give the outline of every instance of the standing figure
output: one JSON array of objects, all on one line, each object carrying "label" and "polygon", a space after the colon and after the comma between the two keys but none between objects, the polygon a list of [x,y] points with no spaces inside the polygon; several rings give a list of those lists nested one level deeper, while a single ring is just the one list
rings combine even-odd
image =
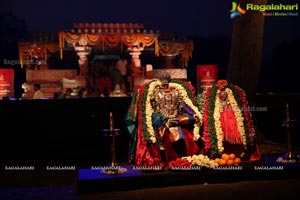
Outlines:
[{"label": "standing figure", "polygon": [[116,84],[117,84],[121,85],[122,81],[122,76],[121,71],[117,68],[116,63],[117,62],[113,61],[109,68],[109,76],[111,77],[112,83],[112,87],[114,88]]},{"label": "standing figure", "polygon": [[40,84],[34,84],[33,88],[34,90],[33,99],[43,99],[44,97],[44,95],[42,91],[41,92],[41,88]]},{"label": "standing figure", "polygon": [[127,78],[128,68],[128,61],[126,60],[124,55],[121,55],[121,58],[117,61],[116,65],[118,69],[119,69],[124,80],[125,80],[126,76]]},{"label": "standing figure", "polygon": [[112,90],[112,83],[111,78],[107,72],[105,72],[102,74],[103,75],[99,77],[97,81],[98,83],[98,87],[100,94],[101,95],[105,95],[103,96],[108,97]]},{"label": "standing figure", "polygon": [[117,61],[116,66],[120,71],[122,76],[122,82],[125,84],[126,88],[126,92],[128,89],[128,83],[127,76],[128,78],[129,65],[127,60],[123,54],[122,54],[119,60]]}]

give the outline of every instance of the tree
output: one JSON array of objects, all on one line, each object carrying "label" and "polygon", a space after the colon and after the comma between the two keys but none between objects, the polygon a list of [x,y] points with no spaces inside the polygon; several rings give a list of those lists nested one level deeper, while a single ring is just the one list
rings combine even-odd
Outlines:
[{"label": "tree", "polygon": [[18,57],[18,42],[23,39],[29,38],[29,34],[25,21],[22,19],[17,18],[12,11],[5,11],[0,13],[0,42],[1,48],[0,53],[1,61],[4,59],[17,59]]},{"label": "tree", "polygon": [[[255,98],[262,64],[263,44],[264,18],[263,13],[260,11],[247,10],[246,13],[238,17],[234,18],[233,27],[232,43],[231,48],[229,64],[227,74],[227,80],[232,83],[239,86],[244,89],[247,94],[249,103],[250,105],[255,103]],[[255,5],[265,5],[267,2],[267,0],[238,0],[238,4],[240,4],[242,8],[245,8],[246,3],[251,3]]]},{"label": "tree", "polygon": [[25,71],[20,68],[20,65],[11,65],[10,62],[7,63],[6,61],[13,61],[17,63],[19,58],[18,47],[18,42],[29,37],[29,32],[27,31],[27,27],[25,21],[16,17],[12,11],[4,11],[0,13],[0,60],[1,62],[0,67],[11,68],[15,68],[15,92],[14,96],[17,98],[21,97],[23,90],[20,85],[25,82],[26,78],[25,75]]}]

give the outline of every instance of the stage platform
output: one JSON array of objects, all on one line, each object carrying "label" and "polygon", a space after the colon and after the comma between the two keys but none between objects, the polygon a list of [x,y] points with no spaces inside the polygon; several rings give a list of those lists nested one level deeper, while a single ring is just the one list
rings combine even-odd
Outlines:
[{"label": "stage platform", "polygon": [[170,186],[175,186],[211,183],[229,183],[242,181],[263,180],[275,180],[293,178],[300,178],[300,163],[277,163],[276,160],[279,156],[263,156],[260,161],[250,162],[245,162],[237,167],[221,167],[214,169],[208,169],[204,168],[193,170],[170,170],[166,169],[162,170],[137,170],[129,166],[119,166],[127,169],[127,172],[120,174],[105,174],[101,173],[101,169],[95,169],[94,167],[81,169],[78,170],[77,190],[79,194],[96,193],[119,191],[124,191],[148,188],[154,188]]}]

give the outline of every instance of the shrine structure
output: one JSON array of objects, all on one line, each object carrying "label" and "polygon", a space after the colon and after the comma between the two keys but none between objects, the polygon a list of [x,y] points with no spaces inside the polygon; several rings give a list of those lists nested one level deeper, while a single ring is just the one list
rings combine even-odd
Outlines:
[{"label": "shrine structure", "polygon": [[[76,23],[71,30],[58,32],[58,37],[52,37],[35,41],[19,43],[19,52],[21,67],[26,67],[26,81],[22,86],[24,90],[23,98],[30,98],[32,95],[33,84],[37,82],[42,84],[42,88],[48,98],[52,97],[53,93],[68,87],[75,89],[79,87],[89,87],[90,79],[89,69],[92,62],[97,58],[113,58],[117,59],[120,54],[125,54],[129,56],[132,64],[130,70],[132,73],[127,77],[130,84],[130,91],[136,90],[142,84],[154,78],[158,78],[162,71],[168,71],[174,79],[187,79],[187,70],[188,62],[192,55],[193,47],[193,41],[185,39],[178,39],[172,34],[166,34],[151,30],[144,29],[144,25],[136,23]],[[53,54],[59,54],[60,59],[64,59],[66,53],[71,51],[75,53],[78,62],[78,66],[72,69],[58,68],[49,66],[49,60]],[[141,55],[148,55],[151,53],[154,59],[160,58],[161,67],[156,66],[156,64],[150,62],[142,64]],[[174,65],[174,60],[178,61]]]}]

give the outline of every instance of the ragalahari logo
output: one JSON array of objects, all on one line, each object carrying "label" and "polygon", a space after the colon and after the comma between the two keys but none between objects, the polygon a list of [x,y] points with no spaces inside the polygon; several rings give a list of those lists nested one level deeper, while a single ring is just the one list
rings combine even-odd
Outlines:
[{"label": "ragalahari logo", "polygon": [[239,3],[238,5],[236,2],[232,2],[232,9],[230,10],[231,14],[230,13],[230,18],[233,19],[238,16],[242,16],[241,15],[246,13],[246,10],[241,8]]}]

